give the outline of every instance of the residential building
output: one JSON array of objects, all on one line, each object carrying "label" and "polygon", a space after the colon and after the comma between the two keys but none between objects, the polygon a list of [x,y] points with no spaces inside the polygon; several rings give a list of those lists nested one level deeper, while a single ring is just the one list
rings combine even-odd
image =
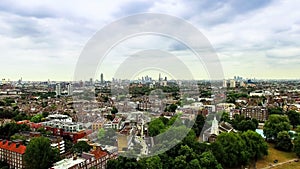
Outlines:
[{"label": "residential building", "polygon": [[240,111],[240,115],[243,116],[247,118],[247,117],[252,119],[253,118],[258,120],[259,121],[266,121],[268,118],[268,113],[266,108],[259,106],[252,106],[250,107],[246,107],[241,109]]},{"label": "residential building", "polygon": [[72,122],[72,118],[67,115],[59,114],[53,114],[48,116],[47,115],[46,119],[52,121],[50,120],[55,120],[65,122]]},{"label": "residential building", "polygon": [[55,163],[53,167],[50,169],[86,169],[94,167],[94,168],[101,169],[105,169],[107,164],[108,160],[117,158],[117,153],[112,153],[106,150],[103,150],[101,147],[97,146],[98,147],[94,147],[92,151],[88,152],[90,153],[83,152],[81,156],[78,156],[76,155],[71,158],[67,158]]},{"label": "residential building", "polygon": [[25,168],[24,159],[24,155],[26,150],[26,146],[22,145],[21,142],[22,141],[14,141],[0,140],[0,160],[4,160],[5,161],[9,164],[10,168],[18,169],[22,169]]}]

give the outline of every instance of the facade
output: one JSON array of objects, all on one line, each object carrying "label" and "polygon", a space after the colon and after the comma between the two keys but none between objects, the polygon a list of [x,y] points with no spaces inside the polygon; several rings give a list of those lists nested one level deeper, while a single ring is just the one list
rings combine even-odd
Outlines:
[{"label": "facade", "polygon": [[26,146],[22,145],[20,142],[16,141],[14,141],[0,140],[0,160],[4,160],[5,161],[9,164],[10,168],[18,169],[22,169],[25,168],[24,161],[24,155],[26,150]]},{"label": "facade", "polygon": [[108,160],[117,158],[117,153],[112,153],[108,151],[104,150],[100,147],[95,148],[94,146],[94,149],[89,153],[83,152],[81,156],[79,157],[76,156],[76,155],[71,158],[64,159],[60,161],[55,163],[53,167],[50,169],[88,169],[94,167],[92,168],[101,169],[105,169],[107,164]]},{"label": "facade", "polygon": [[67,95],[69,96],[73,95],[73,85],[71,83],[67,85]]},{"label": "facade", "polygon": [[224,132],[228,132],[226,133],[233,132],[237,132],[229,123],[225,122],[218,123],[218,122],[215,116],[214,119],[212,122],[212,126],[206,130],[204,132],[202,137],[202,141],[206,141],[211,143],[215,141],[218,135]]},{"label": "facade", "polygon": [[236,81],[234,80],[230,80],[230,86],[231,88],[235,88],[236,86]]},{"label": "facade", "polygon": [[67,115],[59,114],[53,114],[46,117],[46,119],[51,120],[49,121],[54,120],[65,122],[72,122],[72,118]]},{"label": "facade", "polygon": [[50,139],[51,143],[51,147],[53,148],[57,148],[59,150],[60,154],[66,153],[65,152],[65,142],[62,137],[54,136],[50,136],[52,137],[46,137]]},{"label": "facade", "polygon": [[268,113],[266,108],[259,106],[252,106],[254,107],[250,107],[242,108],[240,111],[240,115],[245,117],[246,119],[247,117],[252,119],[253,118],[258,119],[256,120],[263,122],[261,121],[266,121],[268,118]]},{"label": "facade", "polygon": [[223,85],[221,85],[225,88],[227,88],[227,80],[225,78],[223,81]]},{"label": "facade", "polygon": [[48,121],[41,123],[44,125],[42,126],[47,126],[49,127],[62,129],[66,132],[78,132],[83,130],[83,125],[82,123],[68,122],[56,120],[50,120],[52,121]]},{"label": "facade", "polygon": [[57,84],[56,85],[56,96],[60,96],[61,94],[61,84],[59,83]]}]

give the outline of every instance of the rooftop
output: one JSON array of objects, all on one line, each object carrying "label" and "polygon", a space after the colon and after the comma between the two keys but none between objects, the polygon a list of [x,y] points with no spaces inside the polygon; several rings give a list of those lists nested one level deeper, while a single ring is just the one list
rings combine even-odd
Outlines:
[{"label": "rooftop", "polygon": [[18,153],[19,154],[24,154],[26,150],[26,146],[22,145],[19,143],[14,142],[5,140],[1,141],[3,140],[0,140],[0,148],[3,149]]},{"label": "rooftop", "polygon": [[67,158],[69,159],[64,159],[60,161],[56,162],[52,168],[53,169],[67,169],[73,166],[84,162],[86,160],[83,158],[77,158],[75,159],[71,158]]}]

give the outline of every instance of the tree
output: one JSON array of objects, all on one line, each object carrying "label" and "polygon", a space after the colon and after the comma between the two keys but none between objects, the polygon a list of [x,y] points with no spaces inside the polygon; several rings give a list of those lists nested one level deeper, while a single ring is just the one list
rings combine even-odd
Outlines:
[{"label": "tree", "polygon": [[114,106],[113,105],[111,112],[111,114],[115,114],[118,113],[118,109]]},{"label": "tree", "polygon": [[257,160],[261,158],[266,155],[268,155],[268,146],[266,142],[264,140],[262,136],[254,131],[248,130],[248,131],[241,133],[241,135],[242,139],[246,142],[246,146],[249,153],[250,153],[250,157],[255,163],[256,165]]},{"label": "tree", "polygon": [[287,131],[282,131],[278,133],[277,139],[275,147],[276,149],[284,151],[289,152],[293,149],[293,144],[289,134]]},{"label": "tree", "polygon": [[174,164],[173,168],[174,166],[174,169],[186,169],[187,165],[187,160],[185,155],[179,155],[181,156],[177,156],[175,159]]},{"label": "tree", "polygon": [[33,116],[30,121],[36,123],[41,122],[41,121],[43,117],[43,115],[42,114],[38,114],[34,116]]},{"label": "tree", "polygon": [[232,119],[232,124],[233,128],[237,129],[238,131],[238,124],[243,120],[247,120],[244,118],[245,117],[238,114],[235,114],[234,117],[233,121]]},{"label": "tree", "polygon": [[268,120],[266,121],[263,129],[264,135],[265,135],[267,140],[277,140],[277,136],[279,132],[284,131],[288,131],[290,130],[290,126],[289,121],[287,116],[274,114],[275,115],[270,115]]},{"label": "tree", "polygon": [[50,112],[42,112],[42,116],[45,118],[48,117],[49,113]]},{"label": "tree", "polygon": [[197,115],[195,122],[192,128],[195,132],[197,137],[198,136],[199,136],[201,132],[205,122],[205,119],[203,115],[202,114],[198,114],[200,115]]},{"label": "tree", "polygon": [[277,107],[273,108],[268,108],[268,112],[270,115],[273,114],[278,114],[282,115],[283,113],[283,109],[280,107]]},{"label": "tree", "polygon": [[18,134],[16,134],[10,137],[11,140],[22,140],[23,144],[27,143],[26,142],[26,137],[22,135]]},{"label": "tree", "polygon": [[73,152],[80,153],[85,152],[89,152],[92,147],[93,146],[91,146],[85,141],[80,141],[78,142],[74,145],[72,149],[73,149]]},{"label": "tree", "polygon": [[300,137],[298,136],[294,141],[294,151],[299,158],[300,158]]},{"label": "tree", "polygon": [[231,123],[230,116],[229,118],[229,113],[227,112],[222,112],[221,119],[220,121],[222,121],[226,122]]},{"label": "tree", "polygon": [[162,132],[165,128],[165,126],[161,119],[158,118],[153,120],[149,123],[149,135],[152,136],[152,137],[157,135],[161,133],[161,130]]},{"label": "tree", "polygon": [[59,151],[58,151],[54,149],[50,146],[50,140],[44,137],[34,137],[36,138],[32,138],[26,148],[25,154],[24,156],[25,164],[26,168],[34,169],[49,168],[51,167],[53,163],[59,160]]},{"label": "tree", "polygon": [[19,132],[24,131],[30,131],[30,127],[25,124],[8,123],[3,126],[0,126],[0,133],[1,133],[0,137],[2,137],[6,139],[10,138],[13,135]]},{"label": "tree", "polygon": [[[222,133],[217,137],[216,142],[212,143],[213,149],[213,154],[216,155],[217,160],[225,167],[238,167],[242,165],[244,165],[248,163],[250,158],[250,154],[247,150],[246,142],[237,134],[235,133]],[[213,145],[216,144],[218,145]]]},{"label": "tree", "polygon": [[238,122],[237,128],[238,130],[243,132],[246,131],[250,130],[255,131],[256,129],[256,124],[251,120],[242,120],[239,124]]},{"label": "tree", "polygon": [[163,167],[161,160],[159,156],[151,156],[153,157],[143,158],[137,162],[140,164],[138,165],[141,166],[141,169],[162,169]]},{"label": "tree", "polygon": [[293,127],[294,130],[297,126],[298,125],[300,125],[300,113],[299,113],[295,111],[291,110],[292,111],[289,111],[285,114],[287,114],[290,121],[290,123]]},{"label": "tree", "polygon": [[164,111],[167,112],[175,112],[178,106],[176,104],[172,104],[168,106],[167,106]]},{"label": "tree", "polygon": [[222,169],[222,167],[216,159],[212,152],[210,151],[205,151],[207,152],[203,152],[200,156],[200,160],[199,158],[200,164],[200,165],[202,168],[213,169]]}]

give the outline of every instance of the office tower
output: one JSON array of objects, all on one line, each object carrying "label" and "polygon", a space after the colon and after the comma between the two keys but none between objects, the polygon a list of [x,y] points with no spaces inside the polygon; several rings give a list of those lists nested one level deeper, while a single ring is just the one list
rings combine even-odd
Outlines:
[{"label": "office tower", "polygon": [[93,85],[93,78],[90,78],[89,84],[92,85]]},{"label": "office tower", "polygon": [[227,86],[227,80],[225,78],[223,81],[223,87],[226,88]]},{"label": "office tower", "polygon": [[67,85],[67,92],[68,96],[71,96],[73,93],[73,85],[71,83]]},{"label": "office tower", "polygon": [[159,81],[161,81],[161,73],[159,73]]},{"label": "office tower", "polygon": [[100,81],[102,85],[104,83],[103,74],[104,73],[101,73],[100,77]]},{"label": "office tower", "polygon": [[61,85],[62,84],[58,83],[56,85],[56,95],[57,97],[61,95]]},{"label": "office tower", "polygon": [[236,86],[236,81],[234,80],[230,80],[230,86],[231,88],[235,88]]}]

